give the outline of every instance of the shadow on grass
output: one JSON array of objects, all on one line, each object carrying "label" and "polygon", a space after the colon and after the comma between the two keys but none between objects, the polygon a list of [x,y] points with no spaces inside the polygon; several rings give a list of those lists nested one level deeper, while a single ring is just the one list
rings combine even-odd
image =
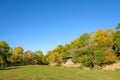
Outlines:
[{"label": "shadow on grass", "polygon": [[4,68],[0,68],[0,70],[8,70],[17,69],[21,67],[6,67]]}]

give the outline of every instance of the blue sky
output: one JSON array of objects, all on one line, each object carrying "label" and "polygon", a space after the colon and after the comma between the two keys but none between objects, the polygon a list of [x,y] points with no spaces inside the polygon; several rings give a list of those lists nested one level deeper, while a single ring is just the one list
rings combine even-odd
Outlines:
[{"label": "blue sky", "polygon": [[86,32],[92,32],[97,30],[100,28],[104,29],[109,28],[115,29],[114,28],[120,21],[120,0],[0,0],[0,41],[4,40],[8,42],[11,47],[13,48],[17,46],[22,46],[25,50],[29,50],[33,51],[37,50],[41,50],[45,53],[50,50],[54,49],[57,45],[61,44],[65,44],[78,37],[82,34]]}]

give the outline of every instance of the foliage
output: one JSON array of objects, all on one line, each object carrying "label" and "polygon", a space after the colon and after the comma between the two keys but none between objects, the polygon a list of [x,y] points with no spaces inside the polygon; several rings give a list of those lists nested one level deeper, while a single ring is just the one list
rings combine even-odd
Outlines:
[{"label": "foliage", "polygon": [[114,35],[114,42],[113,49],[114,49],[117,56],[120,56],[120,23],[119,23],[116,28],[117,31],[116,32]]},{"label": "foliage", "polygon": [[25,49],[20,46],[18,46],[13,49],[10,47],[8,43],[4,41],[0,41],[0,66],[13,65],[22,65],[37,64],[41,65],[45,64],[50,65],[60,65],[64,63],[66,59],[71,58],[72,58],[73,62],[76,63],[80,63],[84,66],[91,67],[89,68],[93,68],[96,66],[102,66],[106,64],[111,64],[117,61],[120,57],[120,23],[119,23],[116,28],[116,31],[111,29],[105,29],[107,30],[99,29],[95,32],[90,33],[85,33],[83,34],[79,37],[75,39],[69,43],[64,45],[59,45],[54,49],[50,51],[44,56],[41,50],[38,50],[34,52],[30,51],[27,51],[23,52],[24,50]]},{"label": "foliage", "polygon": [[3,66],[8,64],[10,62],[8,61],[10,56],[9,57],[10,53],[10,51],[9,53],[10,48],[7,42],[3,41],[0,41],[0,66]]},{"label": "foliage", "polygon": [[79,62],[83,64],[85,66],[93,68],[92,67],[94,66],[92,61],[92,57],[90,56],[85,55],[83,56],[80,58],[79,57]]},{"label": "foliage", "polygon": [[104,64],[108,64],[116,62],[117,58],[117,57],[114,52],[111,48],[106,48],[104,52],[105,55],[104,60]]},{"label": "foliage", "polygon": [[31,51],[27,51],[23,54],[22,58],[23,64],[28,65],[29,64],[33,64],[34,63],[33,60],[33,53]]},{"label": "foliage", "polygon": [[114,35],[114,30],[110,29],[105,30],[99,29],[99,30],[95,32],[93,36],[91,38],[91,44],[95,46],[93,47],[99,46],[97,45],[106,46],[108,47],[113,45],[114,38],[113,33]]},{"label": "foliage", "polygon": [[43,64],[43,59],[44,55],[43,55],[42,51],[38,50],[39,51],[35,51],[33,55],[34,59],[34,64]]},{"label": "foliage", "polygon": [[15,47],[12,53],[12,55],[10,59],[11,63],[14,65],[19,65],[17,64],[21,63],[21,59],[23,54],[24,49],[20,46],[16,46],[18,47]]},{"label": "foliage", "polygon": [[48,63],[51,65],[59,64],[63,62],[62,59],[62,55],[52,51],[49,51],[47,55],[46,55]]},{"label": "foliage", "polygon": [[103,63],[105,55],[104,55],[103,51],[94,51],[94,67],[96,65],[101,66]]},{"label": "foliage", "polygon": [[119,24],[115,27],[117,31],[120,31],[120,23],[117,23]]}]

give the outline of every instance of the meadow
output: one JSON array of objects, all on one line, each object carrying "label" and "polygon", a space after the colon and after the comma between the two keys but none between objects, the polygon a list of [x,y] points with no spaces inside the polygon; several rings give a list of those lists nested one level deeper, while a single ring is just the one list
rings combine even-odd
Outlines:
[{"label": "meadow", "polygon": [[25,66],[18,66],[8,67],[4,69],[1,69],[0,72],[0,80],[120,80],[120,70],[114,70],[116,71],[108,70],[110,71],[104,70],[83,70],[79,68],[75,68],[59,67],[46,66],[40,65],[29,65]]}]

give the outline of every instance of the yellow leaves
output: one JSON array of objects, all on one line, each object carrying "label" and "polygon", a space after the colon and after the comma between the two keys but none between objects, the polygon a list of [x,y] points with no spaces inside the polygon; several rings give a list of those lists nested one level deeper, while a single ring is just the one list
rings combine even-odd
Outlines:
[{"label": "yellow leaves", "polygon": [[8,43],[4,41],[0,41],[0,46],[5,48],[9,48],[9,44]]},{"label": "yellow leaves", "polygon": [[10,48],[8,43],[4,41],[0,41],[0,53],[2,54],[6,54],[6,56],[9,52],[9,50]]},{"label": "yellow leaves", "polygon": [[34,54],[38,56],[40,58],[44,57],[43,56],[43,55],[42,51],[38,50],[37,52],[36,50]]},{"label": "yellow leaves", "polygon": [[58,63],[62,63],[63,62],[62,58],[62,54],[58,54],[57,52],[49,51],[47,55],[46,54],[47,58],[47,62],[48,60],[49,64],[53,65],[52,64]]},{"label": "yellow leaves", "polygon": [[23,55],[23,57],[28,58],[33,58],[32,52],[30,51],[26,51]]},{"label": "yellow leaves", "polygon": [[23,54],[22,59],[24,64],[33,64],[33,57],[34,59],[32,52],[31,51],[27,51]]},{"label": "yellow leaves", "polygon": [[104,63],[109,63],[107,62],[111,63],[116,61],[117,60],[117,56],[116,56],[111,48],[106,48],[105,53],[104,51],[105,56],[104,59]]},{"label": "yellow leaves", "polygon": [[99,29],[95,34],[93,38],[94,38],[96,42],[100,43],[104,43],[105,41],[105,36],[104,38],[105,32],[105,31],[101,29]]},{"label": "yellow leaves", "polygon": [[[93,45],[96,45],[97,46],[97,45],[100,45],[103,44],[103,45],[106,44],[106,45],[109,44],[109,45],[113,45],[114,36],[113,36],[113,33],[116,31],[112,30],[112,29],[102,30],[102,29],[100,29],[99,30],[95,32],[95,34],[91,37],[90,41],[91,41],[91,43],[93,43]],[[96,44],[98,44],[96,45]]]},{"label": "yellow leaves", "polygon": [[16,47],[14,49],[13,55],[18,56],[21,54],[23,54],[21,53],[25,50],[20,46]]}]

